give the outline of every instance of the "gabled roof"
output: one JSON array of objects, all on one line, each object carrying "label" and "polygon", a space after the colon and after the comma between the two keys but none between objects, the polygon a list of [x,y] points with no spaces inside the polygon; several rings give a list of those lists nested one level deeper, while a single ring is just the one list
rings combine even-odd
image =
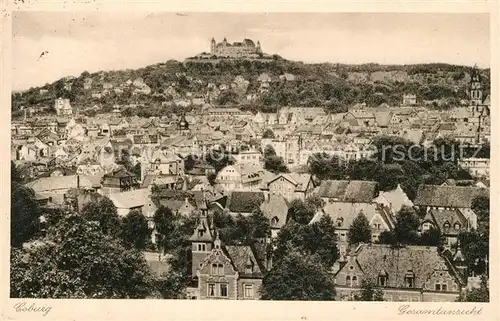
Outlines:
[{"label": "gabled roof", "polygon": [[[224,247],[235,269],[239,272],[239,276],[245,278],[259,278],[263,277],[262,264],[258,260],[251,247],[246,245],[226,245]],[[247,274],[246,268],[247,264],[248,265],[252,266],[252,272]]]},{"label": "gabled roof", "polygon": [[376,195],[377,187],[377,182],[369,181],[360,181],[352,180],[354,181],[336,180],[323,180],[317,190],[317,195],[322,198],[326,198],[337,199],[344,202],[350,202],[367,203],[371,202]]},{"label": "gabled roof", "polygon": [[[280,195],[275,194],[271,194],[268,199],[261,204],[260,209],[267,219],[268,218],[271,223],[271,228],[280,228],[284,226],[286,222],[287,218],[288,210],[288,205],[286,200]],[[273,218],[276,218],[276,223],[273,223]]]},{"label": "gabled roof", "polygon": [[405,288],[405,277],[409,272],[413,273],[415,282],[415,288],[424,288],[434,290],[434,282],[431,282],[431,277],[436,273],[444,273],[448,272],[457,283],[457,292],[459,291],[461,283],[460,277],[456,275],[455,270],[450,269],[449,262],[439,254],[437,247],[423,246],[392,247],[387,245],[365,244],[360,247],[355,255],[356,260],[364,272],[364,277],[376,282],[380,274],[384,272],[387,274],[387,286],[395,288]]},{"label": "gabled roof", "polygon": [[295,187],[295,191],[305,191],[307,188],[308,184],[311,180],[311,175],[306,173],[283,173],[277,175],[266,183],[266,187],[268,188],[268,186],[279,178],[282,177],[286,180],[292,183]]},{"label": "gabled roof", "polygon": [[230,212],[243,214],[250,213],[254,210],[260,207],[260,206],[264,200],[264,192],[239,191],[231,191],[227,196],[225,206]]},{"label": "gabled roof", "polygon": [[[458,235],[463,229],[468,227],[468,222],[465,216],[457,209],[445,210],[447,209],[440,210],[432,209],[428,212],[432,215],[434,223],[436,224],[438,229],[443,233],[448,234],[454,234]],[[460,230],[456,230],[454,227],[457,222],[460,226]],[[444,227],[445,223],[448,223],[450,227],[447,231]]]},{"label": "gabled roof", "polygon": [[470,208],[474,199],[479,196],[489,196],[489,189],[476,187],[456,186],[421,185],[420,186],[413,204],[417,206],[447,207],[456,208]]},{"label": "gabled roof", "polygon": [[146,188],[142,189],[138,189],[109,195],[109,198],[117,208],[121,208],[130,209],[145,206],[149,201],[149,190]]}]

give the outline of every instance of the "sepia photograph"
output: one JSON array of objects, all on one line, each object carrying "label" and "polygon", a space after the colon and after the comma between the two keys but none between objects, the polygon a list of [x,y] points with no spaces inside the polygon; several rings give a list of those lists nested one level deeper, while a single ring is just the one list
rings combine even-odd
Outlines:
[{"label": "sepia photograph", "polygon": [[[490,168],[491,120],[490,17],[489,13],[363,12],[116,12],[98,11],[12,11],[10,175],[10,299],[136,299],[320,301],[433,302],[490,302]],[[15,311],[49,312],[26,301],[18,301]],[[410,305],[400,305],[399,312],[411,314]]]}]

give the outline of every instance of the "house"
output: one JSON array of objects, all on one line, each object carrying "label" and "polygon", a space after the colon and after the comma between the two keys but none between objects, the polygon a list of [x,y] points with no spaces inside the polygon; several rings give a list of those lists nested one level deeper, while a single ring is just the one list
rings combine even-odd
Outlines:
[{"label": "house", "polygon": [[122,192],[110,194],[108,197],[113,203],[117,209],[118,215],[122,217],[126,216],[131,210],[136,210],[142,213],[148,220],[152,220],[157,208],[156,204],[152,201],[150,196],[150,192],[148,188],[144,188],[142,189],[138,189]]},{"label": "house", "polygon": [[469,171],[470,174],[475,177],[489,177],[490,173],[490,158],[463,158],[458,160],[458,165],[462,168]]},{"label": "house", "polygon": [[289,206],[287,201],[280,195],[272,194],[261,204],[260,209],[266,218],[269,220],[271,229],[271,238],[276,238],[281,228],[285,225],[287,221],[288,211]]},{"label": "house", "polygon": [[119,168],[104,175],[102,178],[101,182],[103,194],[106,195],[127,191],[139,188],[140,184],[138,183],[136,175],[127,171],[127,170],[123,168]]},{"label": "house", "polygon": [[247,150],[245,151],[241,151],[237,154],[233,154],[232,157],[236,160],[236,164],[240,165],[244,165],[249,164],[254,166],[258,166],[260,165],[261,153],[255,150]]},{"label": "house", "polygon": [[259,191],[230,191],[225,195],[214,201],[212,205],[215,205],[222,210],[226,209],[230,214],[235,216],[240,215],[248,216],[252,214],[255,210],[260,208],[265,199],[264,193]]},{"label": "house", "polygon": [[432,302],[455,302],[458,298],[465,283],[458,271],[447,258],[441,255],[436,247],[424,246],[391,247],[387,245],[369,244],[362,244],[347,256],[347,261],[335,275],[336,293],[339,300],[348,300],[355,294],[360,292],[362,280],[370,281],[383,291],[384,299],[388,301],[402,301],[409,302],[413,301]]},{"label": "house", "polygon": [[141,164],[142,177],[145,177],[146,174],[151,175],[167,175],[176,176],[184,174],[184,160],[169,150],[164,150],[160,149],[150,150],[148,149],[143,152],[141,159],[142,159]]},{"label": "house", "polygon": [[58,116],[71,116],[72,114],[72,108],[70,104],[70,100],[68,99],[59,98],[55,100],[55,102],[54,107]]},{"label": "house", "polygon": [[197,225],[190,239],[192,246],[192,276],[197,278],[196,291],[196,295],[192,298],[201,299],[216,299],[223,300],[234,299],[254,300],[259,298],[259,291],[265,271],[264,265],[252,247],[247,245],[224,245],[216,234],[209,225],[206,211],[202,211]]},{"label": "house", "polygon": [[312,224],[319,221],[322,217],[326,215],[330,217],[334,223],[335,227],[335,232],[337,236],[339,249],[342,258],[347,252],[349,243],[348,236],[349,229],[352,223],[361,212],[367,219],[371,228],[371,242],[375,243],[379,241],[380,234],[385,231],[391,231],[394,227],[394,221],[391,216],[390,210],[381,204],[369,202],[345,202],[341,201],[337,202],[326,203],[321,211],[317,212],[310,222]]},{"label": "house", "polygon": [[458,209],[442,209],[431,209],[426,213],[424,218],[421,220],[419,229],[423,233],[433,228],[439,230],[445,239],[444,246],[450,248],[456,244],[458,239],[458,235],[463,232],[467,232],[471,230],[471,226],[468,220],[462,212]]},{"label": "house", "polygon": [[86,188],[84,189],[94,190],[100,187],[99,183],[93,180],[91,176],[70,175],[68,176],[55,176],[39,178],[24,185],[34,190],[34,192],[43,196],[50,198],[50,202],[57,204],[64,204],[64,196],[71,188]]},{"label": "house", "polygon": [[259,190],[262,182],[266,177],[269,177],[269,172],[258,166],[255,166],[251,164],[242,164],[238,165],[229,165],[223,168],[216,176],[215,182],[225,190],[227,191],[236,190]]},{"label": "house", "polygon": [[350,181],[342,180],[325,180],[315,189],[314,193],[325,201],[325,203],[341,202],[362,203],[371,203],[374,198],[378,196],[377,182],[369,181],[360,181],[354,180]]},{"label": "house", "polygon": [[[435,216],[441,216],[439,210],[458,210],[467,220],[467,225],[474,229],[477,229],[477,217],[473,210],[471,209],[473,200],[480,196],[484,196],[489,197],[489,189],[487,188],[472,187],[468,186],[448,186],[426,185],[420,185],[415,199],[413,202],[416,207],[424,209],[426,213],[432,210],[438,210],[433,212]],[[443,215],[448,214],[447,212],[443,212]],[[439,222],[442,219],[438,218]]]},{"label": "house", "polygon": [[416,105],[417,101],[417,98],[415,94],[404,94],[403,97],[403,105],[406,106],[411,106]]},{"label": "house", "polygon": [[378,196],[372,200],[377,203],[382,204],[390,209],[390,211],[394,214],[398,213],[403,206],[413,207],[413,204],[401,187],[399,183],[394,190],[388,191],[380,191]]},{"label": "house", "polygon": [[283,174],[279,174],[275,176],[269,180],[265,182],[261,189],[263,191],[268,195],[277,194],[275,195],[280,195],[288,201],[292,201],[294,199],[298,199],[305,200],[307,196],[311,194],[315,186],[315,185],[310,174],[300,173],[287,173]]}]

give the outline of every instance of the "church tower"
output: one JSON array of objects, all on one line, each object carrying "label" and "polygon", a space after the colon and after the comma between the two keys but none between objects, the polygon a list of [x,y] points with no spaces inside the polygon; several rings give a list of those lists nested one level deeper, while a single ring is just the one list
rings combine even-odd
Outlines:
[{"label": "church tower", "polygon": [[472,105],[481,105],[483,100],[482,95],[482,86],[480,80],[480,75],[478,70],[477,67],[474,67],[471,73],[471,81],[469,91],[469,98]]},{"label": "church tower", "polygon": [[200,267],[203,261],[210,252],[211,252],[213,243],[213,237],[212,232],[209,225],[208,218],[208,210],[206,207],[202,207],[200,216],[198,224],[189,240],[191,241],[192,247],[192,276],[196,276],[196,272]]},{"label": "church tower", "polygon": [[211,54],[216,54],[215,49],[216,51],[216,42],[214,38],[213,37],[211,41],[211,45],[210,49],[211,48],[210,50]]},{"label": "church tower", "polygon": [[262,53],[262,51],[260,41],[257,41],[256,47],[257,53]]}]

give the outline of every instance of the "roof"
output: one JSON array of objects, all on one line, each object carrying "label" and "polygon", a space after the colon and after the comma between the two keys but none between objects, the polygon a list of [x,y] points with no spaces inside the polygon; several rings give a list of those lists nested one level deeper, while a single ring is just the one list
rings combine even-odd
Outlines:
[{"label": "roof", "polygon": [[[280,195],[275,194],[271,194],[268,199],[261,204],[260,209],[267,219],[268,218],[271,223],[271,228],[280,228],[284,226],[286,222],[287,218],[288,210],[288,205],[285,199]],[[277,219],[273,222],[273,218]]]},{"label": "roof", "polygon": [[311,175],[306,173],[287,173],[283,174],[283,173],[275,176],[265,184],[267,186],[278,179],[278,178],[282,177],[292,183],[295,187],[295,191],[305,191],[307,188],[308,184],[311,179]]},{"label": "roof", "polygon": [[140,189],[123,192],[109,195],[109,198],[117,208],[128,209],[136,208],[141,207],[147,204],[149,200],[149,189],[145,188],[144,189]]},{"label": "roof", "polygon": [[240,191],[231,191],[226,197],[225,204],[225,208],[229,209],[230,212],[237,213],[250,213],[257,208],[259,208],[261,204],[264,200],[264,192]]},{"label": "roof", "polygon": [[323,212],[318,212],[310,222],[311,224],[320,220],[323,215],[327,215],[331,217],[335,223],[338,219],[342,219],[342,225],[337,227],[343,229],[348,229],[358,214],[362,212],[370,223],[378,214],[388,227],[392,227],[393,223],[391,220],[389,210],[381,204],[375,203],[361,203],[339,202],[329,202],[323,206]]},{"label": "roof", "polygon": [[[73,188],[77,188],[78,185],[77,180],[78,175],[70,175],[68,176],[62,176],[46,177],[40,178],[26,184],[26,186],[32,189],[36,192],[47,192],[57,190]],[[95,185],[85,176],[80,176],[80,187],[85,188],[91,188]]]},{"label": "roof", "polygon": [[385,204],[391,208],[394,213],[399,212],[403,205],[412,207],[413,204],[406,194],[402,189],[398,183],[397,188],[390,191],[381,191],[378,197],[373,200],[378,203]]},{"label": "roof", "polygon": [[[251,247],[246,245],[226,245],[224,247],[229,257],[232,262],[235,269],[239,272],[239,276],[244,278],[245,277],[263,277],[263,272],[261,268],[261,264],[258,261]],[[252,273],[246,273],[246,268],[247,264],[252,266]]]},{"label": "roof", "polygon": [[[449,210],[445,209],[441,210],[433,209],[429,211],[429,212],[433,219],[433,220],[441,232],[447,234],[454,234],[458,235],[463,229],[468,227],[468,222],[465,216],[457,209],[451,209]],[[453,229],[456,223],[460,224],[460,230]],[[444,226],[446,222],[451,227],[447,231]]]},{"label": "roof", "polygon": [[489,189],[477,187],[459,186],[449,186],[427,185],[420,185],[415,199],[413,203],[417,206],[447,207],[456,208],[470,208],[474,199],[479,196],[489,196]]},{"label": "roof", "polygon": [[437,247],[425,246],[392,247],[387,245],[365,244],[358,249],[356,256],[356,260],[367,278],[375,281],[383,270],[388,275],[387,286],[392,287],[405,288],[405,276],[410,270],[415,278],[415,288],[425,288],[434,290],[434,283],[426,285],[436,271],[447,271],[454,277],[457,282],[460,282],[453,270],[450,270],[445,258],[439,255]]},{"label": "roof", "polygon": [[339,201],[348,202],[367,203],[371,202],[376,195],[377,187],[377,182],[369,181],[360,181],[352,180],[354,181],[336,180],[323,180],[317,190],[317,195],[322,198],[338,199]]}]

